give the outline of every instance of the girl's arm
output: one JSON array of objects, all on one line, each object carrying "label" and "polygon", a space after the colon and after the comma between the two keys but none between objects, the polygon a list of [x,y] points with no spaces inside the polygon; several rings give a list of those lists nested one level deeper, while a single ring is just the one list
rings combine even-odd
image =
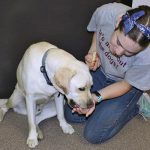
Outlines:
[{"label": "girl's arm", "polygon": [[108,99],[110,99],[121,96],[128,92],[130,90],[131,90],[132,87],[127,81],[123,80],[118,82],[117,82],[110,85],[98,91],[101,95],[103,100]]}]

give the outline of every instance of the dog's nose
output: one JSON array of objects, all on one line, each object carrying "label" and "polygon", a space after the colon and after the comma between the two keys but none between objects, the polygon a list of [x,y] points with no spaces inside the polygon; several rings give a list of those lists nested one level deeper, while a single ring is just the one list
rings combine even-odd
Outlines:
[{"label": "dog's nose", "polygon": [[93,101],[89,100],[87,104],[87,108],[90,108],[94,106],[94,105]]}]

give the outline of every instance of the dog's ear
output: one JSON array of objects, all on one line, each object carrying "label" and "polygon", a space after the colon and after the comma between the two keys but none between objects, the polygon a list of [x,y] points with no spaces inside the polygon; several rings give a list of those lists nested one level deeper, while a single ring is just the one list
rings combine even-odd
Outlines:
[{"label": "dog's ear", "polygon": [[76,73],[77,72],[69,68],[61,68],[57,70],[54,76],[54,81],[57,86],[61,89],[62,89],[65,94],[67,94],[68,93],[69,83],[71,79]]}]

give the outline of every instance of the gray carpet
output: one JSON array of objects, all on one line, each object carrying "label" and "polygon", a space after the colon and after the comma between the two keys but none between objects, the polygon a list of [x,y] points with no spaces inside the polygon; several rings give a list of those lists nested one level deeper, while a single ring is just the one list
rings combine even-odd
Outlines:
[{"label": "gray carpet", "polygon": [[[87,142],[82,136],[83,129],[84,125],[82,124],[73,124],[74,130],[75,128],[75,133],[72,135],[68,135],[64,134],[59,126],[58,122],[56,118],[56,117],[43,121],[40,125],[40,127],[42,130],[44,134],[44,139],[40,141],[39,140],[39,145],[34,149],[37,150],[150,150],[150,120],[146,122],[138,115],[132,120],[122,129],[120,133],[113,138],[107,142],[103,144],[94,145]],[[29,149],[26,144],[26,140],[28,133],[28,129],[27,120],[26,116],[24,116],[17,114],[11,110],[10,110],[5,117],[4,121],[0,124],[0,150],[29,150]]]}]

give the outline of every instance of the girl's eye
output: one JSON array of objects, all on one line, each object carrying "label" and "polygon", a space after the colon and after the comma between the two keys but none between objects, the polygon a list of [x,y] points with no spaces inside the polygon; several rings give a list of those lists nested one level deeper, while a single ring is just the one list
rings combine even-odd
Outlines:
[{"label": "girl's eye", "polygon": [[85,91],[85,90],[84,86],[83,88],[79,88],[80,91]]}]

